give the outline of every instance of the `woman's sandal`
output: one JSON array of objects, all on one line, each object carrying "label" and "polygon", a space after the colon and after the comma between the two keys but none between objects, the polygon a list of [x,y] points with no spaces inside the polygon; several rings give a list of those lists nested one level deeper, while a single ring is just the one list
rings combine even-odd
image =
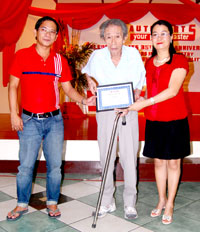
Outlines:
[{"label": "woman's sandal", "polygon": [[166,215],[164,214],[162,217],[162,223],[166,225],[171,224],[173,220],[172,221],[172,216]]},{"label": "woman's sandal", "polygon": [[164,209],[166,208],[164,207],[161,209],[156,209],[156,208],[152,210],[150,216],[154,218],[155,217],[157,217],[161,215],[163,209]]}]

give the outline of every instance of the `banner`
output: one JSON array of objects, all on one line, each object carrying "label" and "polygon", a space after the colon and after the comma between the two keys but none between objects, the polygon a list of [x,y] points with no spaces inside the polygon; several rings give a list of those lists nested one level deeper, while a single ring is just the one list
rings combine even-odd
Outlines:
[{"label": "banner", "polygon": [[[190,69],[186,79],[184,83],[184,90],[191,92],[200,92],[200,23],[195,19],[189,23],[182,25],[174,25],[174,44],[176,51],[181,53],[185,55],[188,59]],[[138,49],[141,55],[144,62],[151,56],[152,48],[151,38],[150,33],[150,28],[153,23],[158,20],[150,12],[142,18],[127,25],[128,27],[128,38],[125,45],[134,47]],[[105,44],[104,40],[100,39],[99,32],[99,27],[101,23],[108,19],[105,15],[98,23],[91,27],[87,29],[79,31],[78,36],[79,44],[82,44],[86,42],[91,42],[95,43],[95,49],[97,49],[105,47]],[[72,28],[69,27],[69,35],[74,34],[74,29],[72,34]]]}]

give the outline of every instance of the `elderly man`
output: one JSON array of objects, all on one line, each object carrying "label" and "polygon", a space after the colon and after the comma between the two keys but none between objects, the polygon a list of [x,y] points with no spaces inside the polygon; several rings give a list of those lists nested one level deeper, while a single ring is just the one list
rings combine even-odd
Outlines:
[{"label": "elderly man", "polygon": [[[87,74],[88,83],[92,93],[95,94],[96,90],[96,82],[101,85],[115,84],[119,83],[132,82],[135,90],[135,99],[138,100],[142,88],[145,83],[145,69],[139,52],[134,48],[123,45],[127,37],[128,30],[126,24],[122,21],[118,19],[111,19],[104,22],[100,27],[100,36],[106,43],[107,47],[94,51],[91,56],[86,66],[82,70],[82,72]],[[117,132],[119,139],[119,146],[120,162],[124,171],[124,193],[123,193],[125,217],[127,219],[133,219],[138,217],[135,206],[137,193],[136,186],[137,174],[136,176],[137,156],[139,139],[138,136],[138,116],[137,112],[129,112],[126,117],[126,124],[124,127],[119,121]],[[115,117],[116,116],[114,111],[107,111],[105,112],[98,112],[96,116],[98,127],[98,140],[100,151],[100,160],[103,169],[104,167],[110,138]],[[117,137],[114,142],[110,163],[101,206],[99,212],[99,217],[103,217],[109,212],[113,212],[116,208],[115,202],[113,197],[114,189],[113,177],[114,163],[116,157]],[[93,77],[97,82],[94,81],[91,77]]]}]

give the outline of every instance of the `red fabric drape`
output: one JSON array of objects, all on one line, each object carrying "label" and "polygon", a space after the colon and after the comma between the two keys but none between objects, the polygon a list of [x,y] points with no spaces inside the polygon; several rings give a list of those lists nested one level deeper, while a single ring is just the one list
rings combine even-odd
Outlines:
[{"label": "red fabric drape", "polygon": [[28,11],[31,4],[32,0],[5,0],[2,5],[1,3],[0,14],[0,51],[3,51],[3,86],[6,87],[8,83],[9,79],[9,75],[8,72],[12,58],[13,58],[15,50],[15,44],[19,38],[23,30],[28,15]]},{"label": "red fabric drape", "polygon": [[[200,6],[189,0],[179,0],[182,4],[168,4],[128,3],[132,0],[120,0],[115,3],[105,4],[97,4],[93,3],[89,4],[57,4],[56,10],[49,10],[31,7],[32,0],[5,0],[1,6],[0,11],[0,52],[5,47],[3,56],[4,62],[4,78],[3,83],[5,87],[8,81],[6,71],[10,60],[14,52],[13,48],[20,36],[25,24],[28,14],[40,16],[48,15],[57,18],[62,18],[67,24],[76,29],[85,29],[90,27],[95,24],[105,15],[109,18],[119,18],[127,23],[134,22],[150,12],[158,19],[164,19],[169,21],[173,24],[184,24],[189,22],[195,18],[200,22]],[[12,46],[6,49],[5,46]],[[9,52],[9,54],[5,54]]]},{"label": "red fabric drape", "polygon": [[1,4],[0,11],[0,52],[6,46],[8,46],[16,42],[20,36],[22,32],[25,25],[28,14],[29,8],[32,2],[32,0],[6,0]]},{"label": "red fabric drape", "polygon": [[[109,18],[119,18],[128,23],[133,22],[143,17],[150,11],[156,18],[160,19],[164,19],[169,21],[173,24],[184,24],[189,22],[195,18],[200,22],[200,7],[193,7],[197,5],[194,3],[190,5],[189,3],[183,4],[156,4],[134,3],[130,3],[124,4],[119,7],[117,7],[97,13],[96,10],[103,4],[94,4],[96,3],[90,4],[64,4],[60,3],[62,4],[57,4],[56,8],[58,13],[62,8],[62,13],[65,9],[68,11],[75,11],[75,9],[85,13],[83,14],[78,14],[74,15],[73,20],[69,19],[66,14],[63,18],[65,22],[75,29],[85,29],[98,22],[104,14]],[[95,8],[92,14],[91,12],[91,8]],[[89,8],[89,13],[86,12]],[[189,1],[187,0],[181,0],[184,1]]]},{"label": "red fabric drape", "polygon": [[8,70],[10,69],[10,65],[12,62],[14,56],[15,50],[15,43],[12,44],[12,45],[4,47],[3,52],[3,86],[6,87],[9,81],[9,74]]}]

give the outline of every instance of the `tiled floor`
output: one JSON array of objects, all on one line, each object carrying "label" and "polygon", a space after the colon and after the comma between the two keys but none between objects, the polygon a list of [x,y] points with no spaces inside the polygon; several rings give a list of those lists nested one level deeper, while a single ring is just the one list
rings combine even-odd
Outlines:
[{"label": "tiled floor", "polygon": [[97,225],[95,229],[91,227],[93,220],[92,213],[95,209],[97,200],[100,183],[100,177],[96,175],[80,174],[65,174],[63,179],[59,204],[62,215],[59,219],[52,219],[48,217],[45,208],[45,187],[46,183],[45,174],[38,174],[33,184],[33,193],[31,199],[28,213],[19,220],[14,222],[8,222],[6,219],[7,212],[13,209],[16,204],[16,179],[14,174],[8,174],[2,173],[0,176],[0,232],[41,232],[43,231],[48,232],[52,231],[59,232],[75,232],[79,231],[84,232],[148,232],[153,231],[158,232],[190,232],[200,232],[200,182],[182,182],[179,187],[175,203],[174,222],[170,225],[163,225],[160,218],[150,218],[150,212],[157,202],[157,192],[155,182],[139,182],[138,187],[138,195],[137,208],[139,215],[137,219],[128,221],[124,219],[122,194],[123,190],[123,182],[116,182],[117,189],[115,194],[117,209],[114,213],[109,214],[105,217],[97,220]]}]

